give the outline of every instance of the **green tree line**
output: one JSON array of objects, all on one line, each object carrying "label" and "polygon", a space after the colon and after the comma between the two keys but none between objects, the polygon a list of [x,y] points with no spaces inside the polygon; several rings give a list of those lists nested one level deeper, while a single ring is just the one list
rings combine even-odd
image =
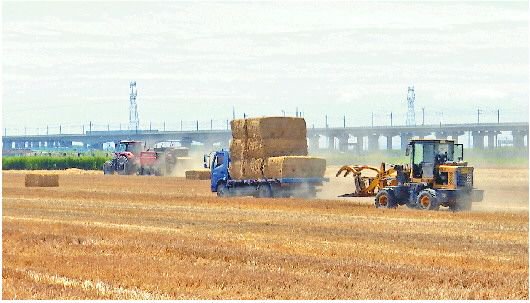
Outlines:
[{"label": "green tree line", "polygon": [[110,159],[109,157],[99,156],[64,156],[60,157],[50,156],[25,156],[20,157],[2,157],[2,170],[61,170],[71,168],[75,168],[87,170],[101,170],[104,162]]}]

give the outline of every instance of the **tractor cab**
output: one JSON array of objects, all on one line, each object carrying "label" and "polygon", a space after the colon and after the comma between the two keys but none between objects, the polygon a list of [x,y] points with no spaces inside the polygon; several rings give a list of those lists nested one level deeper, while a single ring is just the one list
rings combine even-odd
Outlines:
[{"label": "tractor cab", "polygon": [[415,182],[422,182],[447,184],[447,176],[443,173],[450,170],[448,167],[467,166],[467,163],[463,162],[463,144],[455,144],[453,140],[421,139],[419,140],[412,140],[407,147],[407,155],[410,156],[411,170],[411,179]]},{"label": "tractor cab", "polygon": [[123,153],[128,152],[133,154],[134,155],[139,155],[143,150],[143,142],[139,141],[135,141],[123,140],[116,146],[116,153]]}]

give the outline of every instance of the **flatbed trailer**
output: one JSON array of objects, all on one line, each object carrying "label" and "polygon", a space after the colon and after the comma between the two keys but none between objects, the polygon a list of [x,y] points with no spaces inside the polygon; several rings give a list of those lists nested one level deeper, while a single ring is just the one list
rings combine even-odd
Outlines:
[{"label": "flatbed trailer", "polygon": [[205,167],[211,168],[211,191],[216,192],[218,196],[223,197],[246,196],[251,196],[260,198],[273,197],[290,197],[313,198],[320,189],[324,182],[329,182],[329,178],[315,177],[301,178],[303,177],[289,178],[257,179],[234,179],[230,176],[228,168],[230,161],[230,152],[221,150],[215,153],[211,162],[205,159]]}]

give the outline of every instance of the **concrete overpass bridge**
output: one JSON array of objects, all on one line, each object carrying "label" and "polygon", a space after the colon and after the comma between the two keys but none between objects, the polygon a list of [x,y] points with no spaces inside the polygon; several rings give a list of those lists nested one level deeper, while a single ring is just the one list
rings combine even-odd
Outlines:
[{"label": "concrete overpass bridge", "polygon": [[[403,149],[411,138],[421,138],[429,136],[438,138],[455,139],[467,133],[472,136],[472,147],[479,149],[497,147],[497,135],[503,132],[510,132],[513,138],[512,144],[517,147],[527,147],[529,126],[528,122],[514,122],[512,123],[450,124],[409,126],[395,126],[324,128],[308,128],[307,134],[309,148],[313,150],[324,148],[334,150],[345,151],[351,149],[358,151],[379,149],[379,139],[382,137],[386,138],[386,148],[391,150],[395,139],[399,139]],[[104,143],[111,142],[115,143],[127,139],[145,141],[148,147],[158,142],[169,140],[179,140],[183,146],[190,147],[193,141],[203,143],[206,150],[211,149],[213,144],[220,143],[220,147],[227,148],[231,137],[231,131],[226,130],[163,131],[88,131],[83,134],[58,134],[48,135],[6,136],[2,137],[3,149],[19,149],[72,147],[72,142],[80,142],[86,147],[102,149]]]}]

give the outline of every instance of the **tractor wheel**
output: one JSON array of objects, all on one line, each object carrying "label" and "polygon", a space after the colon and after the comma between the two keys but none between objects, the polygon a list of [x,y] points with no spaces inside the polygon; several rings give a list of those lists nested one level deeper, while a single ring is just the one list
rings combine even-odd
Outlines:
[{"label": "tractor wheel", "polygon": [[396,200],[394,194],[391,190],[384,189],[380,189],[382,190],[379,190],[375,198],[375,206],[378,208],[397,208],[397,205]]},{"label": "tractor wheel", "polygon": [[225,197],[229,196],[230,193],[228,188],[224,182],[222,182],[217,185],[217,196],[220,197]]},{"label": "tractor wheel", "polygon": [[127,164],[129,163],[128,158],[124,156],[120,156],[117,160],[117,171],[119,175],[126,175],[128,174],[127,170],[129,165]]},{"label": "tractor wheel", "polygon": [[104,175],[109,175],[114,173],[114,170],[112,165],[112,161],[106,161],[103,166],[103,169]]},{"label": "tractor wheel", "polygon": [[427,189],[420,192],[417,198],[416,204],[418,209],[423,210],[438,210],[440,206],[439,202],[436,196],[436,192],[431,189]]},{"label": "tractor wheel", "polygon": [[267,184],[261,184],[263,185],[259,185],[256,195],[257,198],[268,198],[272,197],[272,192],[271,187]]}]

